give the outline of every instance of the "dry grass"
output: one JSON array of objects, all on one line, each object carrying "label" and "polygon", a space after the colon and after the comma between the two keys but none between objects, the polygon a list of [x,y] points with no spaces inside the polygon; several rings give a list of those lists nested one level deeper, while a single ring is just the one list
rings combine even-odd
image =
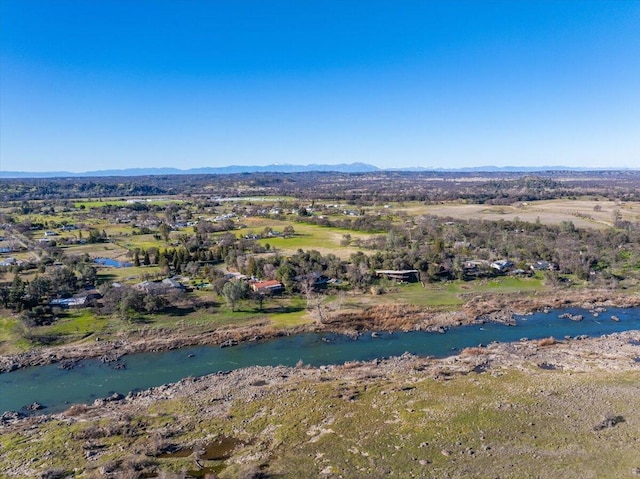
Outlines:
[{"label": "dry grass", "polygon": [[327,322],[330,325],[336,327],[346,327],[357,330],[381,330],[385,331],[400,330],[405,331],[413,329],[416,324],[424,320],[428,313],[424,308],[413,306],[398,304],[393,305],[378,305],[369,307],[359,311],[345,311],[334,313]]},{"label": "dry grass", "polygon": [[89,408],[88,406],[84,404],[74,404],[66,410],[63,414],[67,417],[72,417],[77,416],[83,414],[90,409]]},{"label": "dry grass", "polygon": [[474,356],[485,355],[489,353],[488,349],[483,347],[470,347],[463,349],[460,354],[460,356],[465,357],[470,357]]},{"label": "dry grass", "polygon": [[558,224],[564,221],[572,221],[577,227],[590,228],[604,228],[612,225],[614,211],[619,211],[623,220],[637,221],[640,216],[640,203],[630,202],[619,203],[611,201],[577,200],[562,199],[560,200],[537,201],[495,206],[456,203],[433,205],[415,205],[399,209],[410,215],[429,215],[458,218],[462,220],[475,219],[494,220],[512,220],[516,218],[529,222],[539,221],[546,224]]},{"label": "dry grass", "polygon": [[551,337],[545,338],[542,339],[537,341],[537,345],[541,347],[554,345],[558,343],[558,342],[552,335]]}]

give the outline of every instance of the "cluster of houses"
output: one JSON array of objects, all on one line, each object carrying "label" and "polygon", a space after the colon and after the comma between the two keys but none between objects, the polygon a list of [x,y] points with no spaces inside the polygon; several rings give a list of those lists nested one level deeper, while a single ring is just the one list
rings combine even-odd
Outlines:
[{"label": "cluster of houses", "polygon": [[[506,259],[491,262],[484,260],[472,260],[466,261],[463,265],[463,274],[468,278],[488,276],[498,274],[503,275],[507,274],[515,276],[520,276],[529,275],[539,271],[556,271],[559,269],[556,263],[540,260],[536,261],[528,266],[527,270],[516,267],[513,261]],[[375,270],[376,276],[381,277],[398,282],[417,282],[420,278],[420,272],[415,269],[408,269],[406,270]],[[441,274],[446,274],[448,271],[441,271]]]},{"label": "cluster of houses", "polygon": [[229,214],[224,214],[216,216],[213,220],[215,222],[221,222],[227,220],[232,220],[238,217],[237,216],[235,213],[227,213]]},{"label": "cluster of houses", "polygon": [[268,238],[279,237],[283,234],[281,232],[274,230],[269,230],[265,235],[261,234],[250,233],[245,235],[245,239],[254,239]]},{"label": "cluster of houses", "polygon": [[550,271],[559,269],[557,264],[543,260],[539,260],[529,265],[527,269],[523,269],[516,266],[512,260],[505,259],[490,262],[482,260],[468,261],[463,264],[463,271],[465,276],[474,277],[486,275],[491,272],[501,274],[509,274],[515,276],[520,276],[532,274],[538,271]]}]

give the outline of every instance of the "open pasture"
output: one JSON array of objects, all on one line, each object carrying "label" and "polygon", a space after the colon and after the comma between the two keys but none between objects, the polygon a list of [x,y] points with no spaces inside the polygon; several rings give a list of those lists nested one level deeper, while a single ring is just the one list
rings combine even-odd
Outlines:
[{"label": "open pasture", "polygon": [[371,234],[336,228],[287,221],[255,218],[249,218],[243,221],[246,227],[233,232],[239,236],[261,233],[265,227],[269,227],[281,234],[285,226],[293,226],[295,233],[292,237],[286,238],[282,236],[269,237],[260,240],[261,244],[266,244],[286,254],[294,254],[298,249],[309,250],[315,250],[324,255],[331,253],[340,258],[347,258],[360,249],[342,244],[344,235],[350,234],[352,240],[369,238]]},{"label": "open pasture", "polygon": [[390,302],[429,307],[442,310],[455,309],[461,306],[465,302],[460,295],[467,293],[483,293],[488,292],[501,294],[510,293],[533,293],[543,291],[547,288],[539,278],[527,278],[501,277],[478,282],[452,281],[444,283],[435,283],[427,284],[423,287],[421,283],[415,283],[396,285],[392,285],[385,294],[376,296],[382,305]]},{"label": "open pasture", "polygon": [[410,217],[429,215],[456,218],[463,220],[478,219],[496,221],[502,220],[511,221],[517,218],[522,221],[533,223],[539,221],[545,224],[559,224],[565,221],[572,221],[577,228],[606,228],[613,225],[615,215],[619,214],[621,220],[634,221],[640,220],[640,203],[634,202],[618,202],[603,200],[580,199],[574,200],[560,199],[545,201],[521,202],[509,205],[499,205],[448,203],[429,205],[417,203],[409,203],[392,208],[396,212],[400,212]]}]

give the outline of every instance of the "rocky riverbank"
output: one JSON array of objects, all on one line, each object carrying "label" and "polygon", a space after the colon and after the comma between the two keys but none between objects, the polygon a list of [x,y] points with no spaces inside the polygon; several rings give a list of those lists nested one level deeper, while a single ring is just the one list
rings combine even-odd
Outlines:
[{"label": "rocky riverbank", "polygon": [[127,354],[170,350],[195,345],[233,344],[313,331],[335,332],[349,334],[358,334],[364,331],[401,331],[418,330],[442,332],[449,328],[478,322],[491,321],[513,324],[513,314],[521,315],[539,311],[571,307],[577,307],[589,310],[617,307],[627,308],[640,306],[640,294],[630,295],[607,290],[590,290],[578,292],[559,291],[542,295],[496,294],[470,294],[464,297],[465,303],[459,311],[440,311],[402,304],[379,305],[356,311],[336,311],[322,321],[298,328],[278,329],[266,323],[250,327],[221,328],[210,332],[194,334],[186,331],[152,330],[115,340],[104,341],[94,338],[70,345],[36,348],[16,355],[0,356],[0,373],[21,368],[63,362],[71,362],[87,358],[102,358],[106,361],[111,361]]},{"label": "rocky riverbank", "polygon": [[[50,477],[54,473],[93,474],[102,477],[169,477],[200,464],[223,477],[241,477],[249,463],[255,474],[242,477],[298,477],[301,469],[320,477],[373,477],[385,468],[392,477],[405,477],[429,470],[428,477],[464,477],[471,469],[483,477],[529,477],[528,470],[541,477],[557,477],[552,462],[538,460],[551,452],[563,464],[562,477],[586,477],[598,467],[615,467],[608,472],[630,475],[636,470],[640,414],[633,405],[640,373],[640,331],[631,331],[598,338],[526,341],[464,349],[459,355],[442,359],[419,358],[408,354],[388,359],[321,367],[254,367],[179,381],[152,389],[75,406],[60,414],[29,417],[5,417],[0,428],[0,462],[7,477]],[[234,446],[224,457],[208,461],[198,451],[232,436]],[[19,449],[13,448],[10,437],[21,437]],[[607,454],[614,454],[612,466],[607,463]],[[587,453],[594,461],[580,459]]]}]

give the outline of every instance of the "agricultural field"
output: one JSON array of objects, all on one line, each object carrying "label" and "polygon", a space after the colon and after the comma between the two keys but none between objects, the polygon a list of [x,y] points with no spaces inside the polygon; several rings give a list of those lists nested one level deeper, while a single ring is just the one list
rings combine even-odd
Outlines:
[{"label": "agricultural field", "polygon": [[492,221],[512,221],[516,219],[532,223],[539,222],[545,224],[559,224],[563,222],[570,221],[580,228],[607,228],[613,226],[617,214],[621,220],[636,222],[640,221],[640,202],[625,202],[587,199],[562,199],[556,200],[521,202],[510,205],[496,205],[462,204],[458,202],[453,202],[434,205],[415,204],[407,203],[395,206],[394,210],[398,213],[405,214],[409,217],[414,217],[422,215],[431,215],[454,218],[462,220],[475,219],[482,219]]}]

